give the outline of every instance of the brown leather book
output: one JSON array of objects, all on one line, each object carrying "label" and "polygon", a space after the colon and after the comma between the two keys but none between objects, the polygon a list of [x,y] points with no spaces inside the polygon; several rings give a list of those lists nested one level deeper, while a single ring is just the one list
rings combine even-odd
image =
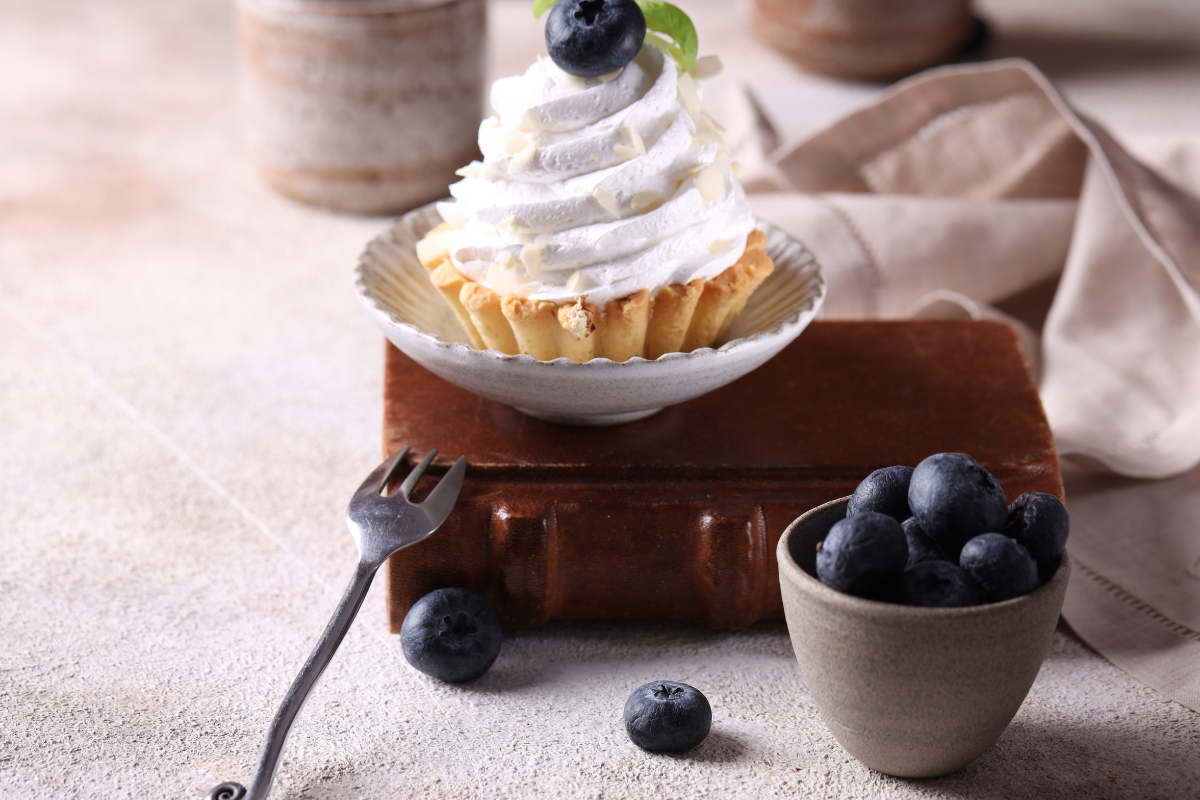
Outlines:
[{"label": "brown leather book", "polygon": [[998,478],[1010,500],[1026,490],[1063,494],[1055,447],[1016,331],[1004,323],[952,321],[816,322],[778,356],[732,384],[634,423],[608,428],[574,428],[542,422],[445,382],[387,346],[383,444],[386,453],[408,443],[415,460],[434,447],[441,452],[429,473],[439,475],[461,454],[469,463],[464,489],[454,513],[436,534],[390,559],[387,581],[390,628],[397,632],[409,607],[424,594],[439,587],[466,586],[487,598],[506,627],[532,627],[553,620],[682,620],[728,629],[783,615],[774,546],[787,525],[810,507],[850,494],[861,479],[883,465],[914,465],[932,453],[954,451],[972,454]]}]

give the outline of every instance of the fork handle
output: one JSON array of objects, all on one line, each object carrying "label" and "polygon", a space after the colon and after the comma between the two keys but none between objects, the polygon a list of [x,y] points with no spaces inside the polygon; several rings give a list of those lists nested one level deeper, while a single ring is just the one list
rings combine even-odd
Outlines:
[{"label": "fork handle", "polygon": [[248,788],[235,783],[225,783],[213,788],[207,796],[207,800],[266,800],[290,728],[308,696],[344,638],[363,602],[379,565],[364,560],[359,563],[337,608],[314,649],[287,693],[268,729],[255,772]]}]

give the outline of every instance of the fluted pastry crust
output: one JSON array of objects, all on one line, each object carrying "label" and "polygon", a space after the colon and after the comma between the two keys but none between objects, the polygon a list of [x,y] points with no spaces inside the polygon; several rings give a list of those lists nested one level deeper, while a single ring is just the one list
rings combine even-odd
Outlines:
[{"label": "fluted pastry crust", "polygon": [[[636,356],[653,359],[669,352],[686,352],[715,344],[744,306],[752,292],[774,271],[774,263],[765,251],[767,234],[753,229],[748,238],[746,248],[739,260],[712,279],[665,286],[652,296],[647,289],[609,302],[600,309],[588,303],[585,295],[565,303],[528,299],[512,293],[500,294],[460,274],[443,252],[422,263],[430,273],[430,280],[454,312],[475,347],[493,349],[510,354],[524,353],[544,361],[564,357],[582,363],[599,356],[620,362]],[[447,229],[445,223],[429,232],[427,239]]]}]

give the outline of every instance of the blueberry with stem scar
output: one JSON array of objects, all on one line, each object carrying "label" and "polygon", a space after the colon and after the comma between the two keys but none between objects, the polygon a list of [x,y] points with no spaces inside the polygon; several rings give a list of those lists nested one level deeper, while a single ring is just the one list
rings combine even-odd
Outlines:
[{"label": "blueberry with stem scar", "polygon": [[697,746],[707,735],[711,726],[712,714],[709,702],[700,691],[689,685],[671,681],[657,681],[640,686],[629,697],[624,706],[623,717],[627,733],[632,742],[642,749],[654,752],[683,752]]},{"label": "blueberry with stem scar", "polygon": [[445,588],[430,592],[411,607],[402,624],[400,636],[403,654],[412,666],[430,676],[449,683],[459,683],[477,679],[488,671],[498,656],[501,645],[501,628],[498,616],[481,596],[465,588]]},{"label": "blueberry with stem scar", "polygon": [[569,74],[585,78],[599,77],[619,70],[632,61],[642,47],[646,32],[645,16],[634,0],[559,0],[550,11],[545,28],[545,41],[549,55],[556,65]]}]

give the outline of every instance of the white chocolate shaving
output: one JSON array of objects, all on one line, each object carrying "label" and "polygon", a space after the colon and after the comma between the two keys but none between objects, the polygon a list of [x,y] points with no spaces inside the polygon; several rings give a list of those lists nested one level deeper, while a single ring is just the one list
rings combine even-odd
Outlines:
[{"label": "white chocolate shaving", "polygon": [[571,292],[584,292],[589,288],[591,283],[586,274],[579,270],[575,270],[567,280],[564,287]]},{"label": "white chocolate shaving", "polygon": [[645,190],[634,195],[630,200],[630,207],[632,211],[636,213],[645,210],[652,210],[662,204],[666,200],[665,196],[654,190]]},{"label": "white chocolate shaving", "polygon": [[629,161],[641,155],[636,148],[618,144],[613,147],[614,154],[623,161]]},{"label": "white chocolate shaving", "polygon": [[689,72],[695,80],[700,81],[706,80],[716,76],[722,72],[724,68],[723,63],[719,57],[715,55],[708,55],[697,58]]},{"label": "white chocolate shaving", "polygon": [[725,180],[723,174],[716,164],[710,164],[699,172],[693,179],[694,184],[704,199],[708,201],[714,201],[722,197],[725,191]]},{"label": "white chocolate shaving", "polygon": [[597,187],[592,193],[592,198],[614,218],[620,218],[620,210],[619,205],[614,195],[608,190],[602,187]]},{"label": "white chocolate shaving", "polygon": [[694,117],[701,113],[701,103],[698,91],[692,78],[689,74],[685,73],[680,75],[677,83],[678,91],[678,95],[681,103],[690,115]]},{"label": "white chocolate shaving", "polygon": [[471,163],[455,171],[455,174],[461,177],[481,177],[484,173],[484,165],[479,162],[471,162]]},{"label": "white chocolate shaving", "polygon": [[731,241],[718,239],[709,243],[708,248],[709,252],[715,254],[723,252],[726,252],[731,249],[733,245]]},{"label": "white chocolate shaving", "polygon": [[646,149],[643,140],[635,126],[629,125],[624,126],[624,132],[629,139],[633,148],[641,155],[645,155]]},{"label": "white chocolate shaving", "polygon": [[744,171],[744,167],[742,162],[736,161],[732,161],[730,167],[731,165],[731,172],[734,176],[739,178],[743,176]]},{"label": "white chocolate shaving", "polygon": [[537,277],[541,270],[542,262],[542,248],[534,244],[527,244],[520,250],[520,259],[530,277]]},{"label": "white chocolate shaving", "polygon": [[726,129],[706,112],[702,111],[696,118],[697,130],[710,131],[714,131],[720,133],[724,133]]}]

